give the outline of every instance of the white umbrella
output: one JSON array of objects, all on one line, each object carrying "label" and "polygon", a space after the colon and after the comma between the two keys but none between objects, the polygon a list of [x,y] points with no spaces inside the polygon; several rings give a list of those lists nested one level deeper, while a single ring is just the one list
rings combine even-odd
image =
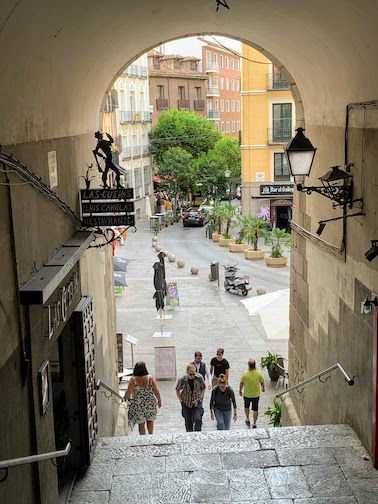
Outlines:
[{"label": "white umbrella", "polygon": [[241,301],[244,304],[250,315],[259,314],[268,339],[288,339],[289,335],[289,289],[287,289],[249,298]]},{"label": "white umbrella", "polygon": [[150,219],[151,215],[152,217],[151,201],[149,196],[146,196],[145,199],[145,203],[146,211],[145,209],[147,219]]}]

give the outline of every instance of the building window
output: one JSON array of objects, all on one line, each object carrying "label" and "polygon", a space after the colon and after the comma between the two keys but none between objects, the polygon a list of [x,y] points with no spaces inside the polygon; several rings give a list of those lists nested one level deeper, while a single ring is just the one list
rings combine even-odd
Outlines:
[{"label": "building window", "polygon": [[236,91],[240,92],[240,81],[238,78],[236,81]]},{"label": "building window", "polygon": [[229,100],[226,100],[226,112],[229,112],[230,110],[230,104]]},{"label": "building window", "polygon": [[226,123],[226,132],[229,133],[230,133],[230,123],[228,120]]},{"label": "building window", "polygon": [[224,112],[224,101],[222,98],[221,103],[221,112]]},{"label": "building window", "polygon": [[150,166],[144,166],[143,170],[144,178],[144,188],[145,196],[148,195],[149,195],[149,191],[151,182],[151,171],[149,167]]},{"label": "building window", "polygon": [[232,57],[230,62],[231,64],[231,69],[234,70],[234,60]]},{"label": "building window", "polygon": [[237,121],[237,130],[240,131],[240,121]]},{"label": "building window", "polygon": [[227,77],[225,82],[226,86],[226,90],[229,90],[229,80]]},{"label": "building window", "polygon": [[235,132],[235,121],[232,121],[232,132]]},{"label": "building window", "polygon": [[240,71],[240,64],[239,60],[236,60],[236,71]]},{"label": "building window", "polygon": [[178,86],[178,98],[181,100],[185,100],[185,87],[183,86]]},{"label": "building window", "polygon": [[219,122],[215,122],[215,129],[218,130],[219,130]]},{"label": "building window", "polygon": [[224,78],[222,77],[220,77],[220,89],[223,90],[224,88]]},{"label": "building window", "polygon": [[234,91],[235,89],[235,80],[233,79],[231,79],[231,90]]},{"label": "building window", "polygon": [[181,60],[177,59],[175,59],[174,62],[174,69],[176,70],[180,70],[181,68]]},{"label": "building window", "polygon": [[215,52],[213,56],[214,56],[214,63],[217,64],[218,62],[218,56]]},{"label": "building window", "polygon": [[202,88],[200,87],[195,87],[195,97],[197,98],[194,98],[198,100],[202,99]]},{"label": "building window", "polygon": [[290,180],[290,175],[287,163],[286,155],[283,153],[275,153],[274,156],[274,180],[277,181],[283,181]]},{"label": "building window", "polygon": [[231,103],[231,111],[234,112],[235,110],[235,100],[232,100]]},{"label": "building window", "polygon": [[196,71],[198,68],[198,61],[196,60],[191,60],[190,63],[190,70],[192,70]]},{"label": "building window", "polygon": [[158,99],[163,99],[165,98],[164,93],[164,86],[162,85],[158,85],[157,88],[157,95]]},{"label": "building window", "polygon": [[215,101],[215,110],[218,111],[219,109],[219,103],[217,98]]},{"label": "building window", "polygon": [[229,67],[229,59],[226,55],[225,60],[225,68],[228,69]]},{"label": "building window", "polygon": [[219,66],[223,68],[223,55],[219,55]]},{"label": "building window", "polygon": [[287,142],[291,139],[292,133],[292,103],[284,103],[282,104],[273,104],[273,142]]},{"label": "building window", "polygon": [[158,57],[153,57],[153,68],[159,70],[160,68],[160,58]]},{"label": "building window", "polygon": [[240,102],[238,99],[236,102],[236,111],[239,112],[240,112]]},{"label": "building window", "polygon": [[140,198],[141,196],[142,179],[141,174],[141,170],[140,168],[136,168],[134,172],[135,192],[135,198]]},{"label": "building window", "polygon": [[219,82],[218,80],[218,76],[214,76],[214,86],[217,87],[218,87]]},{"label": "building window", "polygon": [[224,132],[224,122],[221,122],[221,131]]}]

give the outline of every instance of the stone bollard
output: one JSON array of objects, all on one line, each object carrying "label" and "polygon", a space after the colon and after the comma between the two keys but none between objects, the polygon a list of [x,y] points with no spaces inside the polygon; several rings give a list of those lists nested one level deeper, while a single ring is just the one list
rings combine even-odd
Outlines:
[{"label": "stone bollard", "polygon": [[267,293],[267,289],[264,287],[258,287],[256,290],[256,291],[258,295],[262,295]]},{"label": "stone bollard", "polygon": [[162,250],[161,246],[157,245],[155,247],[156,252],[160,252]]},{"label": "stone bollard", "polygon": [[177,262],[177,266],[180,268],[183,268],[185,265],[185,261],[181,259],[180,258]]},{"label": "stone bollard", "polygon": [[168,259],[170,262],[174,262],[176,260],[176,256],[174,254],[170,254],[168,255]]},{"label": "stone bollard", "polygon": [[193,275],[197,275],[199,272],[199,268],[195,266],[192,266],[191,268],[191,272]]}]

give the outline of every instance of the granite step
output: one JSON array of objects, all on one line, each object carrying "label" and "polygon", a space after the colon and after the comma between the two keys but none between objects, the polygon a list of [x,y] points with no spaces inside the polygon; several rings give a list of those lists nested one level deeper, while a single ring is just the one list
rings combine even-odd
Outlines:
[{"label": "granite step", "polygon": [[367,452],[350,426],[346,425],[322,425],[264,429],[160,434],[151,436],[103,438],[99,441],[93,461],[83,478],[77,481],[69,500],[70,504],[134,504],[225,503],[242,504],[373,504],[378,502],[378,472],[374,468]]}]

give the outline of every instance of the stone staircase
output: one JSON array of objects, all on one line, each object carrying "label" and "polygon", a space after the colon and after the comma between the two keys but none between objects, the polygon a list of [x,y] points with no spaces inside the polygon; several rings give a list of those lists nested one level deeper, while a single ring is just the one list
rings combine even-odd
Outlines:
[{"label": "stone staircase", "polygon": [[141,437],[130,436],[99,439],[93,462],[83,478],[77,481],[68,502],[72,504],[134,504],[225,503],[242,504],[378,504],[378,472],[374,468],[367,453],[351,427],[347,425],[323,425],[264,429],[162,434]]}]

